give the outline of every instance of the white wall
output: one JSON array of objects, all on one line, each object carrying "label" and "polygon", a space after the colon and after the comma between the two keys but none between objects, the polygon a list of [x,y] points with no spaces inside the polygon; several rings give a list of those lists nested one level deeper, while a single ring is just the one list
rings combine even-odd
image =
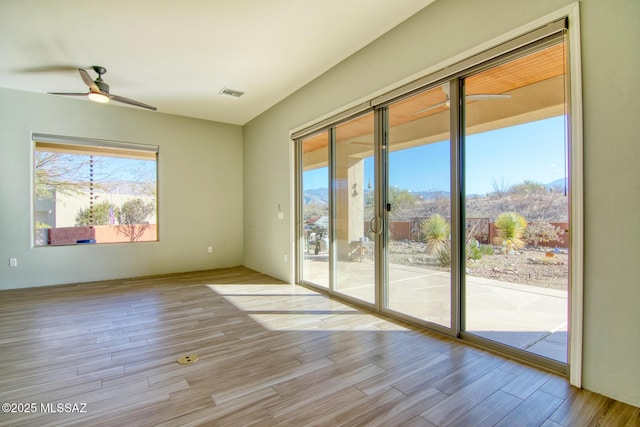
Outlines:
[{"label": "white wall", "polygon": [[636,0],[621,0],[607,1],[589,0],[582,3],[582,45],[584,113],[585,225],[585,260],[584,383],[585,387],[640,407],[640,277],[637,264],[640,257],[640,122],[640,85],[638,75],[640,68],[640,2]]},{"label": "white wall", "polygon": [[[242,127],[186,118],[132,108],[101,105],[74,99],[4,89],[0,89],[0,230],[0,289],[16,288],[200,270],[241,265],[243,253],[242,227]],[[159,242],[34,248],[31,239],[31,132],[159,145],[158,173]],[[9,257],[17,257],[18,267],[9,267]],[[213,254],[207,254],[207,246],[214,246]]]},{"label": "white wall", "polygon": [[[640,92],[637,75],[640,65],[638,52],[640,4],[637,0],[583,0],[581,4],[584,95],[585,243],[585,301],[583,387],[640,407],[640,278],[634,265],[640,255],[640,147],[637,142],[640,129],[638,120]],[[244,126],[244,265],[285,280],[292,280],[290,264],[283,261],[283,254],[290,254],[292,218],[290,214],[292,193],[289,131],[406,79],[437,64],[572,3],[567,0],[532,1],[528,0],[439,0]],[[278,203],[286,211],[286,221],[279,221],[276,215]]]}]

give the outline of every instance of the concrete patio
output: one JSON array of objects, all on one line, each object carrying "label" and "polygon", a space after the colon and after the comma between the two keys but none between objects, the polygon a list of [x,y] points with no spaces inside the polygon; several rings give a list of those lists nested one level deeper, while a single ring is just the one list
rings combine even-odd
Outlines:
[{"label": "concrete patio", "polygon": [[[565,363],[567,359],[568,292],[477,277],[466,276],[466,323],[464,330],[474,334]],[[387,307],[392,310],[448,327],[450,316],[450,273],[411,266],[391,264],[389,268],[389,290]],[[337,262],[336,292],[369,302],[374,302],[374,266],[372,261],[366,259],[361,262]],[[326,255],[306,257],[304,265],[305,277],[308,281],[328,285],[328,264]]]}]

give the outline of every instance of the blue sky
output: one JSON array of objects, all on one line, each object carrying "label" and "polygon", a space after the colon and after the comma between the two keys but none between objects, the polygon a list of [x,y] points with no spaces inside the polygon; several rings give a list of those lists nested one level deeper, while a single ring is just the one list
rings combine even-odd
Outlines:
[{"label": "blue sky", "polygon": [[96,180],[117,181],[156,182],[156,162],[153,160],[148,160],[125,158],[120,158],[101,156],[94,156],[96,161],[95,172]]},{"label": "blue sky", "polygon": [[[468,136],[465,143],[466,171],[466,194],[483,194],[494,191],[493,180],[499,184],[513,185],[528,180],[546,184],[566,176],[565,157],[565,116],[552,118]],[[448,140],[419,147],[390,153],[389,157],[390,185],[415,192],[422,191],[449,191],[449,147]],[[304,189],[327,188],[327,167],[304,173]],[[370,178],[373,185],[373,159],[368,157],[365,161],[365,186]]]}]

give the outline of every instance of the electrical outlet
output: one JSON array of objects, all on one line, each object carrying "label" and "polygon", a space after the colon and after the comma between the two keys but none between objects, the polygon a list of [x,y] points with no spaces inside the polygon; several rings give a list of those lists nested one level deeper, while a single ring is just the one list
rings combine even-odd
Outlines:
[{"label": "electrical outlet", "polygon": [[10,258],[9,261],[9,266],[12,267],[17,267],[17,258]]},{"label": "electrical outlet", "polygon": [[212,246],[209,246],[207,249],[207,251],[210,255],[213,251],[213,250]]},{"label": "electrical outlet", "polygon": [[286,254],[284,254],[284,262],[287,262],[288,260],[288,255]]}]

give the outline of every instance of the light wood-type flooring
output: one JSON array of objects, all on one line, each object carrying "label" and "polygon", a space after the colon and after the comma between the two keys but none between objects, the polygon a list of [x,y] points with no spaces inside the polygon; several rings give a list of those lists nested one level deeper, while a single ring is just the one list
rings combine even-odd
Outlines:
[{"label": "light wood-type flooring", "polygon": [[[0,425],[165,426],[304,426],[357,425],[402,426],[589,426],[640,426],[640,410],[594,393],[570,387],[565,378],[509,360],[486,351],[354,308],[302,287],[286,284],[242,267],[204,272],[7,291],[0,292],[0,401],[19,413],[0,413]],[[175,360],[187,354],[199,355],[199,360],[191,365],[179,365]]]}]

